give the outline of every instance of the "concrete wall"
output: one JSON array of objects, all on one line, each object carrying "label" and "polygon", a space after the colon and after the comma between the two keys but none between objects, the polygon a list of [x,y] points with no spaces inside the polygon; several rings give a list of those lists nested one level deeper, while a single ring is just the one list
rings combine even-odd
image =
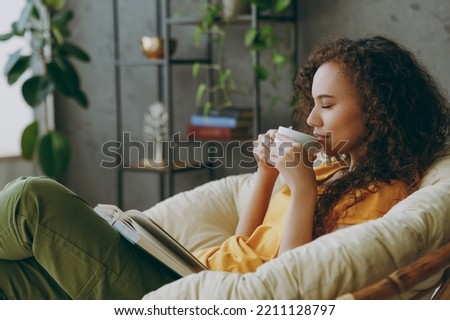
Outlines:
[{"label": "concrete wall", "polygon": [[[117,177],[115,170],[101,168],[100,164],[104,157],[101,151],[103,143],[116,138],[113,25],[112,0],[69,0],[69,5],[75,12],[75,20],[72,24],[73,40],[88,50],[92,58],[90,65],[78,64],[79,73],[90,100],[89,110],[82,110],[71,101],[58,99],[57,119],[59,126],[70,138],[73,148],[73,158],[65,183],[92,203],[116,203]],[[447,91],[450,87],[450,64],[448,60],[450,45],[450,3],[446,0],[305,0],[299,2],[300,32],[299,56],[300,62],[319,41],[331,34],[353,35],[383,34],[398,40],[418,54]],[[142,138],[142,115],[149,104],[157,100],[157,74],[150,68],[122,68],[123,102],[127,108],[124,128],[137,138]],[[140,35],[156,33],[154,1],[127,0],[120,1],[121,41],[122,56],[130,59],[141,58],[137,44]],[[158,201],[158,177],[151,174],[127,173],[125,177],[126,208],[146,208]],[[174,128],[183,132],[192,111],[196,85],[192,82],[191,68],[182,66],[174,70],[174,103],[178,111]],[[242,47],[243,28],[238,26],[234,32],[230,32],[230,41],[235,44],[227,48],[238,57],[229,60],[237,77],[247,78],[249,57]],[[264,88],[263,99],[265,104],[263,116],[263,130],[282,124],[289,124],[290,114],[288,108],[278,108],[273,113],[267,110],[270,88]],[[174,36],[179,40],[176,56],[194,55],[196,51],[192,44],[192,29],[186,28],[174,29]],[[197,171],[192,173],[176,175],[176,192],[188,189],[208,180],[204,172]],[[173,0],[177,7],[176,13],[182,15],[196,14],[198,1]],[[281,84],[282,94],[289,97],[291,88],[289,79]],[[235,168],[221,171],[220,176],[241,171]],[[248,98],[237,98],[243,104],[249,103]]]},{"label": "concrete wall", "polygon": [[445,0],[321,0],[299,1],[300,37],[304,43],[300,50],[301,58],[305,57],[312,48],[319,42],[330,35],[343,35],[355,37],[357,36],[381,34],[398,41],[414,52],[437,78],[448,94],[450,90],[450,63],[448,58],[450,51],[450,2]]},{"label": "concrete wall", "polygon": [[39,175],[38,171],[39,172],[34,163],[26,161],[18,157],[11,157],[7,158],[0,158],[0,190],[2,190],[5,185],[9,182],[17,178],[18,177],[22,176]]}]

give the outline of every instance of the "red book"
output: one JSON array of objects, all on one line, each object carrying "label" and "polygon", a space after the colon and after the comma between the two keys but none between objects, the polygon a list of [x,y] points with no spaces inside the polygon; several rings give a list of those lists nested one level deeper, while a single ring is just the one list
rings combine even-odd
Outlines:
[{"label": "red book", "polygon": [[251,134],[248,128],[228,128],[224,127],[204,126],[198,126],[189,124],[187,128],[187,133],[191,139],[198,139],[203,140],[207,139],[214,140],[219,140],[242,139],[252,139]]}]

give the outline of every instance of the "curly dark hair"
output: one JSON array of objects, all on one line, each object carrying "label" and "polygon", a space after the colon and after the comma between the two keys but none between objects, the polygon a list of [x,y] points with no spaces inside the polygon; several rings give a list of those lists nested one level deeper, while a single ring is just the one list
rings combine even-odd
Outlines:
[{"label": "curly dark hair", "polygon": [[375,36],[352,40],[347,38],[332,39],[320,46],[308,59],[300,70],[296,81],[297,89],[297,103],[294,122],[298,129],[308,131],[305,120],[315,104],[311,92],[313,77],[318,68],[325,62],[333,62],[338,64],[345,75],[357,89],[361,99],[365,128],[366,153],[360,158],[351,172],[329,184],[323,194],[319,195],[314,231],[316,237],[335,229],[339,218],[331,215],[332,209],[341,200],[344,195],[349,194],[356,198],[356,190],[367,189],[369,185],[384,182],[388,183],[392,180],[399,180],[409,185],[409,192],[413,192],[418,186],[428,167],[444,153],[449,133],[449,103],[434,79],[419,62],[412,53],[395,42],[382,36]]}]

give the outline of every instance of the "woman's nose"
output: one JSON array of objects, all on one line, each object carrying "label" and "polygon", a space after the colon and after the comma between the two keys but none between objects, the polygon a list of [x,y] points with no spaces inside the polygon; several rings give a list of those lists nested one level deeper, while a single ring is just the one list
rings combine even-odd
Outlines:
[{"label": "woman's nose", "polygon": [[311,111],[307,119],[307,122],[308,126],[313,127],[319,127],[323,124],[319,114],[319,112],[315,106]]}]

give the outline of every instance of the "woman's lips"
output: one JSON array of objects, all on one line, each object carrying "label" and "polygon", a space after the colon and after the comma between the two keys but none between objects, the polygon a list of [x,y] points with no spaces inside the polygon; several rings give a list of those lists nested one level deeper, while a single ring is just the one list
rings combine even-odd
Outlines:
[{"label": "woman's lips", "polygon": [[325,146],[326,138],[327,138],[326,136],[314,133],[313,135],[316,137],[318,142],[323,146]]},{"label": "woman's lips", "polygon": [[326,136],[318,134],[314,134],[315,137],[319,140],[325,140],[326,138]]}]

